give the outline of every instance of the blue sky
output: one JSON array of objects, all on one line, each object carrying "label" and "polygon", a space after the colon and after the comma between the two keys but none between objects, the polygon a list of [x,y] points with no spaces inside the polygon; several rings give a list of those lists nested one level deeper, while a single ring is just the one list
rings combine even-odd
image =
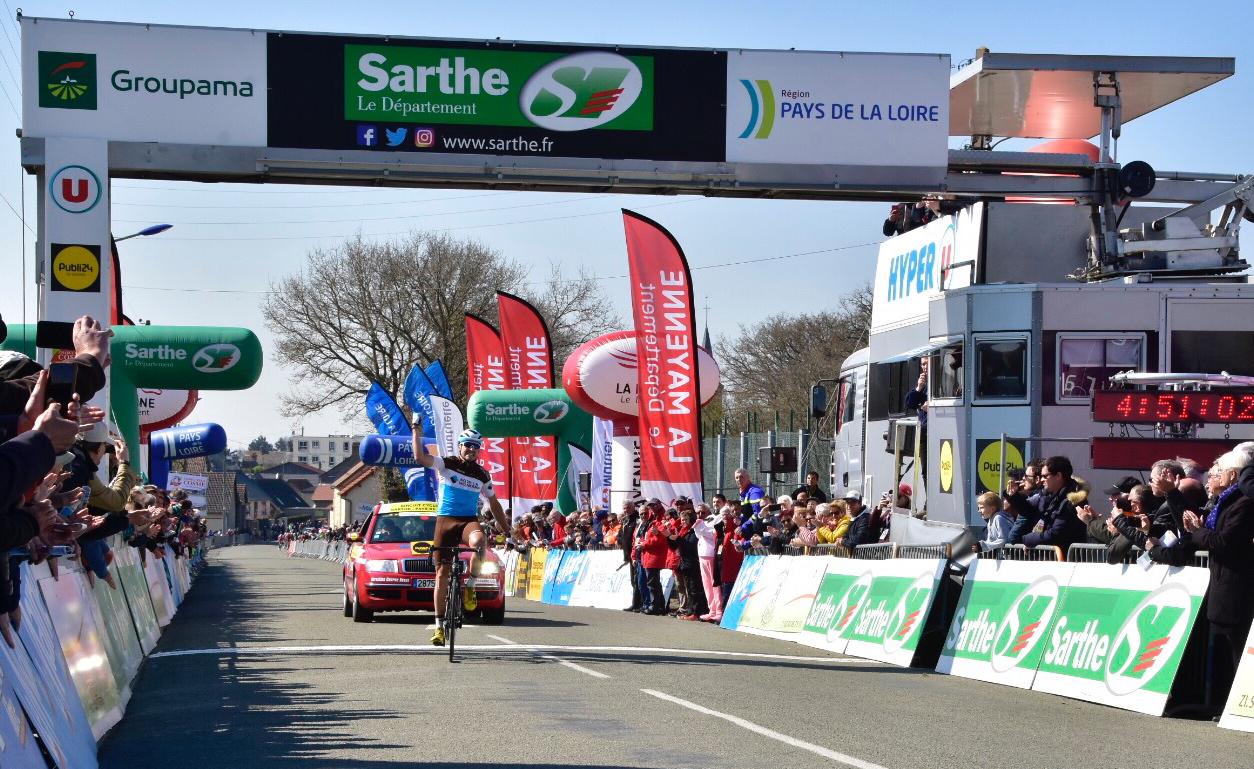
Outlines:
[{"label": "blue sky", "polygon": [[[787,258],[755,266],[700,269],[704,266],[878,243],[883,204],[762,201],[520,193],[221,185],[120,180],[113,184],[113,231],[119,236],[155,222],[175,223],[172,232],[122,245],[128,314],[161,323],[247,326],[269,341],[258,307],[269,282],[299,270],[311,248],[335,246],[343,237],[438,227],[479,240],[545,273],[550,260],[572,270],[581,262],[601,277],[626,274],[619,208],[635,208],[670,228],[685,248],[694,272],[698,304],[711,303],[709,323],[716,338],[774,313],[831,308],[843,292],[873,277],[875,245]],[[675,46],[950,53],[956,65],[984,45],[996,51],[1237,57],[1237,76],[1126,126],[1119,150],[1120,160],[1145,159],[1159,169],[1254,173],[1254,79],[1242,71],[1254,63],[1249,6],[1243,3],[1071,2],[985,4],[969,15],[953,4],[898,2],[890,5],[834,2],[633,2],[620,5],[558,2],[362,3],[225,1],[197,4],[131,1],[95,2],[75,8],[78,18],[303,31]],[[263,432],[273,439],[293,427],[271,407],[291,374],[270,362],[259,386],[245,393],[206,393],[192,419],[221,422],[234,444]],[[1,205],[0,312],[11,323],[21,318],[22,225],[17,216]],[[15,73],[17,37],[13,0],[0,0],[1,25],[9,40],[0,40],[0,82],[12,104],[21,107]],[[23,197],[16,139],[0,145],[8,173],[0,173],[0,194],[17,210]],[[347,428],[335,412],[304,419],[307,433],[323,433]],[[625,280],[607,278],[605,284],[620,317],[630,317]],[[24,14],[64,18],[65,3],[22,2]],[[0,97],[0,128],[9,138],[20,124],[14,111]],[[28,176],[24,191],[28,226],[35,227],[35,189]],[[34,237],[26,232],[27,276],[33,267]],[[34,317],[34,289],[27,289],[27,319]]]}]

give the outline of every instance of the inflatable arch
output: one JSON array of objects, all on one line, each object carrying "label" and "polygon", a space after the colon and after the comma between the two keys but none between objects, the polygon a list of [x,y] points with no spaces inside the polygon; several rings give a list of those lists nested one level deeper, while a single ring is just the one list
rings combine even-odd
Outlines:
[{"label": "inflatable arch", "polygon": [[[557,509],[565,514],[575,511],[578,505],[566,482],[566,474],[570,461],[570,443],[582,446],[591,446],[592,416],[575,405],[563,389],[531,389],[527,390],[482,390],[472,396],[467,405],[467,417],[469,426],[487,437],[521,437],[554,436],[558,439],[558,478]],[[522,511],[511,511],[515,518]]]}]

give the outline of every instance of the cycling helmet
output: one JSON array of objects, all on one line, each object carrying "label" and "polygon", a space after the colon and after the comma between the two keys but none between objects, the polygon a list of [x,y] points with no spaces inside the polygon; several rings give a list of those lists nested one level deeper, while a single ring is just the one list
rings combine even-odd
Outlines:
[{"label": "cycling helmet", "polygon": [[483,441],[482,436],[478,431],[471,429],[466,429],[459,434],[457,441],[458,445],[466,445],[481,449]]}]

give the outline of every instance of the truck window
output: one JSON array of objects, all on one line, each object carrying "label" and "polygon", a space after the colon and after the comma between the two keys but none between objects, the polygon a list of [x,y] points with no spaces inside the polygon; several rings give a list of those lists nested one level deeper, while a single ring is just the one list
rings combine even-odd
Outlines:
[{"label": "truck window", "polygon": [[906,361],[870,365],[868,377],[868,421],[881,420],[899,416],[906,416],[905,397],[916,386],[921,367],[919,358]]},{"label": "truck window", "polygon": [[852,374],[839,380],[839,398],[836,431],[840,430],[843,426],[853,421],[855,413],[855,398],[857,397],[856,376]]},{"label": "truck window", "polygon": [[1144,371],[1145,335],[1124,336],[1073,335],[1060,333],[1057,338],[1057,403],[1087,403],[1094,389],[1099,389],[1110,376],[1118,372],[1130,370]]},{"label": "truck window", "polygon": [[930,380],[930,399],[960,399],[963,394],[963,343],[958,343],[941,348],[932,355],[929,362]]},{"label": "truck window", "polygon": [[976,399],[999,400],[1023,400],[1027,398],[1027,340],[1022,338],[1016,339],[976,339],[975,344],[975,395]]},{"label": "truck window", "polygon": [[1254,377],[1254,332],[1242,331],[1172,331],[1171,336],[1171,371],[1178,373],[1227,373]]}]

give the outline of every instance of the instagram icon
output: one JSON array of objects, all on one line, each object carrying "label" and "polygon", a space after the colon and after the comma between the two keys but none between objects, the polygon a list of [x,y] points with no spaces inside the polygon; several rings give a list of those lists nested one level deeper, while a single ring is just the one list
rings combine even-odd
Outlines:
[{"label": "instagram icon", "polygon": [[414,143],[417,148],[429,148],[435,144],[436,136],[433,128],[420,128],[414,128]]}]

